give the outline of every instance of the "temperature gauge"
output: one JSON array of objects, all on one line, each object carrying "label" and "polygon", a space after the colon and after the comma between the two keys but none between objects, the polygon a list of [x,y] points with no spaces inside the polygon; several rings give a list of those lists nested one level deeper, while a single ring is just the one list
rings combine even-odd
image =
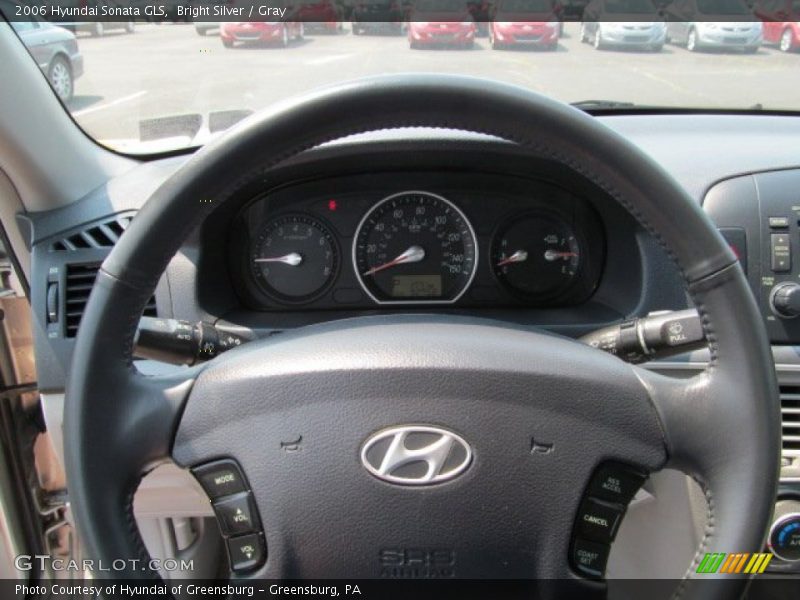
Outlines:
[{"label": "temperature gauge", "polygon": [[547,214],[533,213],[512,219],[500,230],[493,241],[491,253],[492,268],[498,280],[514,293],[529,300],[546,300],[562,292],[572,284],[581,266],[581,246],[571,226],[559,217]]}]

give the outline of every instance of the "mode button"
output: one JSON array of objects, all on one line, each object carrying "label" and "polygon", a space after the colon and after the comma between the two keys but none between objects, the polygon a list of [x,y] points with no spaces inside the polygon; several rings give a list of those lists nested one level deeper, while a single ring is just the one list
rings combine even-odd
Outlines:
[{"label": "mode button", "polygon": [[245,491],[246,487],[243,475],[236,462],[228,459],[229,460],[220,460],[193,468],[193,473],[200,483],[212,501],[222,497],[239,493]]}]

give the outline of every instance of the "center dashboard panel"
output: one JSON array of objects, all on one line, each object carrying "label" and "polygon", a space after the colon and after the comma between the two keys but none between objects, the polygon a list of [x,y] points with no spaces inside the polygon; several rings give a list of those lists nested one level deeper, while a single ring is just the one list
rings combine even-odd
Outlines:
[{"label": "center dashboard panel", "polygon": [[704,203],[704,208],[740,259],[757,301],[770,339],[775,344],[800,344],[800,251],[800,169],[788,169],[746,175],[719,182],[708,191]]},{"label": "center dashboard panel", "polygon": [[387,307],[566,307],[585,303],[598,288],[605,267],[607,247],[604,224],[590,201],[575,192],[551,182],[525,178],[471,173],[453,175],[425,172],[395,173],[341,176],[287,185],[250,198],[234,218],[228,253],[230,270],[238,293],[248,307],[259,310],[294,310],[363,309]]}]

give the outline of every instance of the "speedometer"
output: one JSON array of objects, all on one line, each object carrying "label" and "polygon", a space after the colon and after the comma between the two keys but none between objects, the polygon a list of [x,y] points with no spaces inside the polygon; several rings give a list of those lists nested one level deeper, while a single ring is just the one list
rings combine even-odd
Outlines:
[{"label": "speedometer", "polygon": [[364,216],[356,232],[353,248],[353,261],[359,281],[368,295],[378,303],[453,303],[461,297],[474,277],[476,269],[477,243],[473,228],[463,213],[449,200],[428,192],[410,191],[392,195],[379,202]]}]

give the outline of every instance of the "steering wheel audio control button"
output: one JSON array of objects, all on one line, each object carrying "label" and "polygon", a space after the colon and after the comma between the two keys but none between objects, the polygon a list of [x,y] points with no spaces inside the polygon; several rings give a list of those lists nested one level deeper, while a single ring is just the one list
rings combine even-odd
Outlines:
[{"label": "steering wheel audio control button", "polygon": [[264,563],[266,553],[264,539],[260,534],[254,533],[231,538],[227,540],[227,547],[231,570],[237,572],[245,571],[253,569]]},{"label": "steering wheel audio control button", "polygon": [[236,494],[245,491],[247,487],[241,470],[234,460],[221,460],[195,467],[192,471],[209,497],[213,501],[225,496]]},{"label": "steering wheel audio control button", "polygon": [[578,528],[577,533],[579,537],[609,544],[614,539],[625,507],[607,503],[591,498],[586,498],[582,503],[578,515]]},{"label": "steering wheel audio control button", "polygon": [[251,492],[244,492],[213,503],[213,506],[220,524],[223,533],[227,535],[235,535],[254,532],[259,529],[258,519]]},{"label": "steering wheel audio control button", "polygon": [[592,578],[599,579],[603,577],[610,549],[608,545],[581,539],[575,539],[573,543],[572,552],[572,561],[575,569],[585,576]]},{"label": "steering wheel audio control button", "polygon": [[646,476],[626,466],[616,463],[606,463],[598,468],[592,478],[588,492],[592,497],[623,505],[628,504],[646,479]]}]

